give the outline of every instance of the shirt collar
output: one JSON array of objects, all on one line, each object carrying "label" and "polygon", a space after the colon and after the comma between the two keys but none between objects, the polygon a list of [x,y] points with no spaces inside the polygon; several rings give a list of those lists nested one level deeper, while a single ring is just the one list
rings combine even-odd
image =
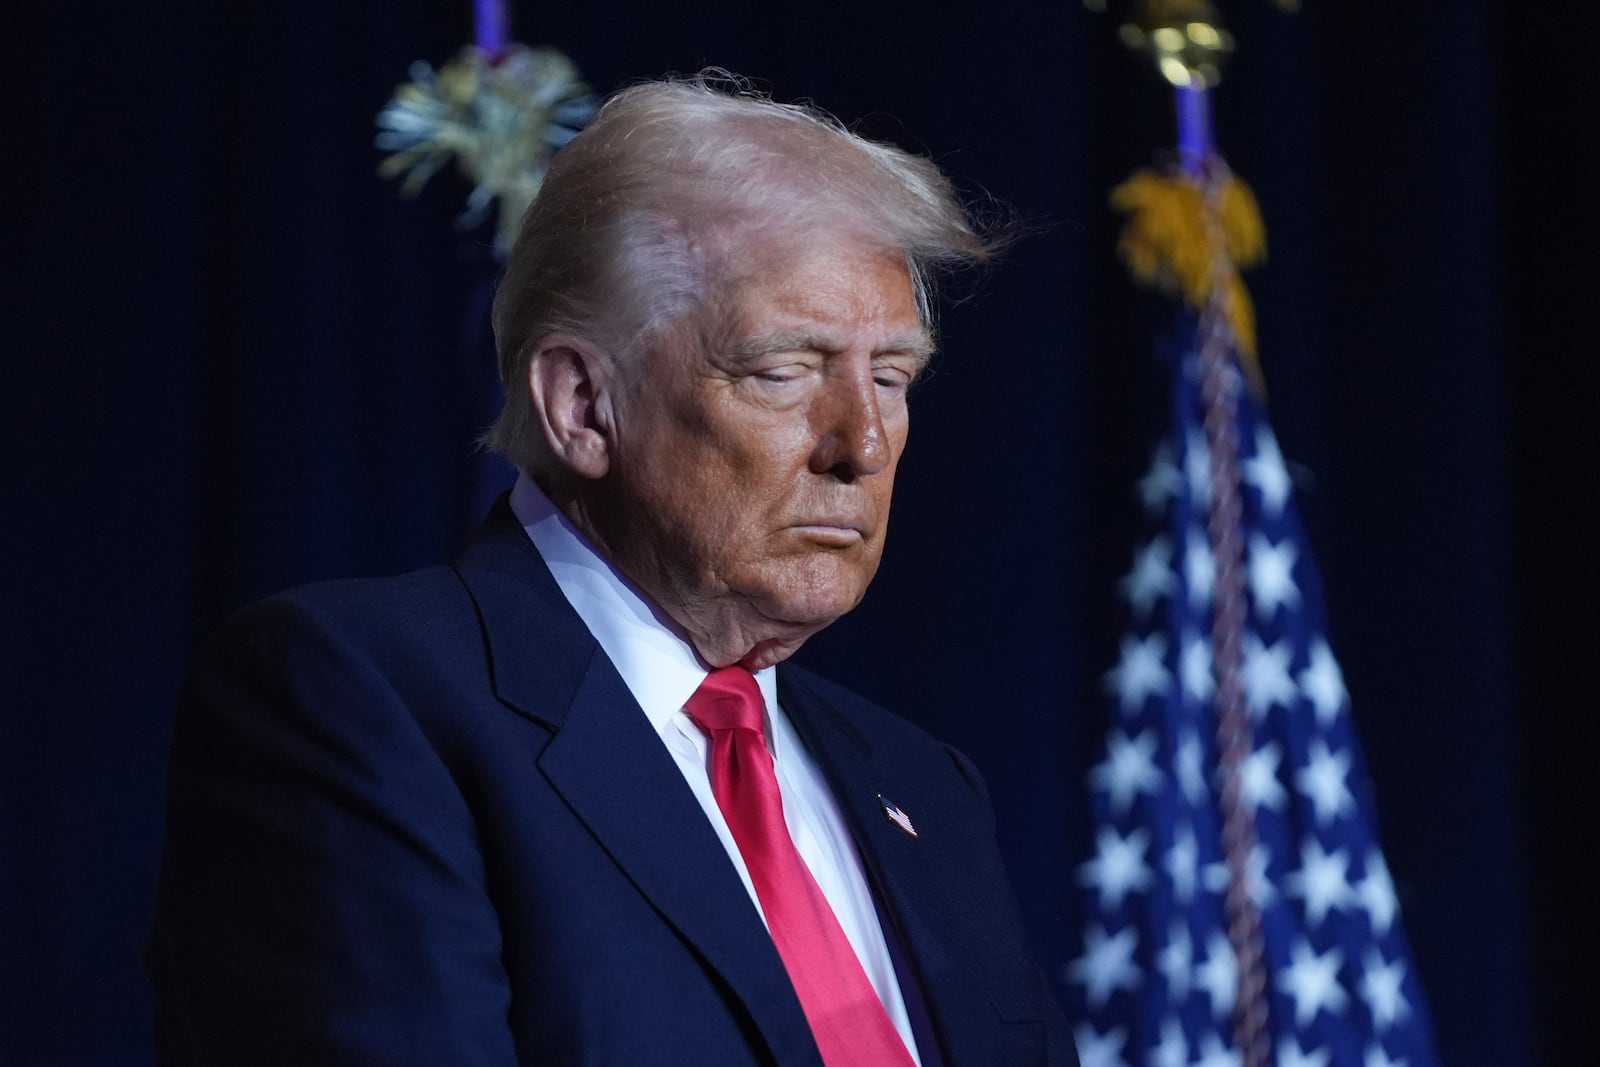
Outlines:
[{"label": "shirt collar", "polygon": [[[544,560],[562,592],[606,654],[658,733],[685,704],[709,672],[690,645],[668,626],[647,596],[615,568],[526,475],[520,476],[512,491],[509,505]],[[754,672],[768,712],[777,707],[775,668]]]}]

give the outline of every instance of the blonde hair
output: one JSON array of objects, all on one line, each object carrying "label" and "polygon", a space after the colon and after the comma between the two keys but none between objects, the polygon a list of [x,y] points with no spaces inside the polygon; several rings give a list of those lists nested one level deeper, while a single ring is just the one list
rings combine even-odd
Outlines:
[{"label": "blonde hair", "polygon": [[858,136],[818,108],[776,103],[731,75],[713,71],[688,79],[642,83],[613,94],[586,129],[557,154],[544,184],[525,215],[495,298],[492,316],[506,405],[483,440],[531,475],[547,458],[525,382],[529,356],[538,339],[557,331],[579,335],[622,359],[640,356],[663,330],[708,305],[737,269],[741,250],[777,240],[809,241],[819,233],[849,237],[904,255],[922,321],[932,331],[932,284],[943,270],[991,259],[999,241],[982,233],[937,166],[923,157]]}]

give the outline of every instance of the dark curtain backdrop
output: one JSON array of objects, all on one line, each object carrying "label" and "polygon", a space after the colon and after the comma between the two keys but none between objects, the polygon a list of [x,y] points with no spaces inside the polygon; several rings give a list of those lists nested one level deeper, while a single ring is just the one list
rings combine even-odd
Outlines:
[{"label": "dark curtain backdrop", "polygon": [[[495,269],[483,235],[452,230],[465,187],[451,176],[408,203],[374,176],[373,116],[414,58],[442,62],[471,35],[466,0],[36,5],[0,35],[12,84],[2,173],[21,184],[6,207],[4,568],[0,740],[0,1063],[148,1064],[151,1000],[137,963],[154,889],[169,707],[199,637],[245,601],[312,578],[393,572],[448,558],[506,473],[471,449],[496,400],[484,318]],[[1595,129],[1584,43],[1600,28],[1588,5],[1313,1],[1291,18],[1256,0],[1223,3],[1242,45],[1217,102],[1219,141],[1262,200],[1272,259],[1252,275],[1275,425],[1297,479],[1328,590],[1332,629],[1374,776],[1383,835],[1448,1065],[1583,1064],[1593,944],[1575,936],[1590,906],[1567,861],[1595,807],[1577,796],[1591,754],[1571,741],[1585,660],[1587,538],[1571,524],[1595,479],[1580,459],[1591,402],[1577,387],[1593,352]],[[866,605],[803,650],[802,659],[922,722],[972,753],[991,780],[1009,860],[1042,961],[1059,968],[1075,925],[1073,875],[1083,856],[1082,774],[1105,713],[1099,679],[1115,658],[1113,585],[1133,549],[1131,493],[1165,409],[1150,342],[1166,314],[1128,286],[1115,263],[1107,189],[1171,138],[1165,96],[1113,40],[1113,25],[1074,4],[824,3],[796,8],[709,0],[700,4],[515,4],[517,38],[567,50],[597,88],[714,63],[751,75],[937,158],[970,192],[1006,203],[1032,230],[1002,266],[943,310],[944,352],[919,395],[887,562]]]}]

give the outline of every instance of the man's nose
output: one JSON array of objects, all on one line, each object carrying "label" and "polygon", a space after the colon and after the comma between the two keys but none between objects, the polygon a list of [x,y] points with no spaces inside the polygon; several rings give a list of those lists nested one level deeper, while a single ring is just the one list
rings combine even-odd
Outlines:
[{"label": "man's nose", "polygon": [[870,366],[860,371],[837,375],[829,381],[813,410],[813,429],[817,435],[810,466],[818,474],[831,473],[845,481],[878,473],[887,468],[892,459],[891,446],[884,424],[878,389]]}]

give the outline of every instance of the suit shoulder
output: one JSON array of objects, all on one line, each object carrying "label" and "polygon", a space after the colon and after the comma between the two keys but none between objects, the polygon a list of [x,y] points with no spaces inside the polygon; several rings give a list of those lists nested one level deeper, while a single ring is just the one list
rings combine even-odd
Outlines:
[{"label": "suit shoulder", "polygon": [[242,638],[280,637],[287,634],[321,631],[359,641],[363,638],[379,643],[422,641],[439,636],[440,631],[471,624],[475,630],[475,612],[470,597],[453,568],[440,565],[396,576],[321,581],[279,592],[244,607],[224,622],[217,635],[225,643]]},{"label": "suit shoulder", "polygon": [[329,621],[356,625],[377,624],[408,615],[433,614],[455,602],[467,603],[469,599],[458,574],[450,566],[438,565],[394,576],[332,580],[313,583],[290,589],[265,599],[258,606],[277,605],[306,612]]},{"label": "suit shoulder", "polygon": [[404,693],[420,687],[433,689],[448,679],[482,675],[485,654],[482,631],[475,604],[456,573],[450,567],[438,566],[398,576],[327,581],[293,588],[248,605],[226,620],[201,646],[190,665],[189,684],[208,678],[252,679],[274,690],[296,678],[342,678],[349,684],[362,677],[385,689]]}]

